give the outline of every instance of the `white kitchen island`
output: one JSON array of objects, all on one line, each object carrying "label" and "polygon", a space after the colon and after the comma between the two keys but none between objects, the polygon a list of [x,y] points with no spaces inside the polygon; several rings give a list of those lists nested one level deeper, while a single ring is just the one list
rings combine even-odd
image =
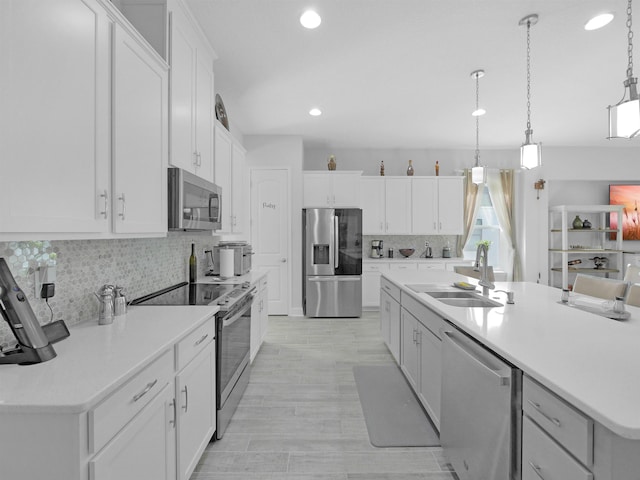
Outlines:
[{"label": "white kitchen island", "polygon": [[[593,478],[597,480],[640,479],[640,383],[637,379],[640,371],[640,308],[626,307],[632,317],[625,321],[617,321],[559,304],[561,290],[534,283],[496,282],[496,289],[514,291],[515,305],[506,305],[506,294],[491,291],[489,297],[504,305],[492,308],[474,308],[450,306],[424,293],[417,293],[406,286],[413,284],[451,285],[456,280],[478,281],[451,272],[435,271],[397,271],[385,273],[382,280],[400,291],[400,307],[418,303],[447,323],[455,326],[521,370],[524,376],[523,410],[535,417],[536,412],[529,412],[533,404],[539,405],[538,399],[527,402],[527,394],[548,396],[550,409],[565,409],[570,417],[565,424],[575,417],[580,433],[571,434],[569,440],[554,432],[555,414],[547,414],[550,425],[541,438],[545,441],[549,438],[570,461],[580,460],[576,474],[558,478]],[[527,452],[523,449],[523,479],[538,478],[524,463]]]}]

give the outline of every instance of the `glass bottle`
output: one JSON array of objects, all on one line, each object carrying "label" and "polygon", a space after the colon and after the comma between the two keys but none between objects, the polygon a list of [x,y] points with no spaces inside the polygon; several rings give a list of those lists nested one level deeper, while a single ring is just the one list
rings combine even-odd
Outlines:
[{"label": "glass bottle", "polygon": [[414,169],[412,165],[412,160],[409,160],[408,162],[409,164],[407,170],[407,176],[413,176],[414,174]]},{"label": "glass bottle", "polygon": [[384,163],[385,162],[381,161],[380,168],[380,176],[384,176],[385,174],[385,170]]},{"label": "glass bottle", "polygon": [[195,253],[195,243],[192,243],[191,256],[190,254],[189,261],[189,281],[190,283],[194,283],[196,282],[197,272],[197,261]]},{"label": "glass bottle", "polygon": [[438,161],[436,161],[435,166],[435,175],[438,176],[439,176],[439,165]]}]

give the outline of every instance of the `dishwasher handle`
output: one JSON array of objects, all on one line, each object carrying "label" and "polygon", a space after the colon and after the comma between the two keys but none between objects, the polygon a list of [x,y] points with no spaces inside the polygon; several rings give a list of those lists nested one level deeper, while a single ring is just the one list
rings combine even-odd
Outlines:
[{"label": "dishwasher handle", "polygon": [[489,352],[485,352],[483,347],[479,346],[471,346],[471,340],[464,338],[461,334],[447,329],[444,333],[444,339],[449,342],[456,350],[478,366],[482,368],[496,377],[498,385],[503,386],[509,386],[511,382],[511,370],[502,368],[499,364],[491,359]]}]

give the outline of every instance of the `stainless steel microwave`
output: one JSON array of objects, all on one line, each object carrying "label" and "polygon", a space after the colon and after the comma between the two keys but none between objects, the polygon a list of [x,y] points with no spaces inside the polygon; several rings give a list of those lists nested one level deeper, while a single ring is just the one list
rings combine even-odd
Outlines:
[{"label": "stainless steel microwave", "polygon": [[221,228],[221,216],[222,188],[187,171],[177,168],[168,168],[168,214],[169,230],[216,230]]}]

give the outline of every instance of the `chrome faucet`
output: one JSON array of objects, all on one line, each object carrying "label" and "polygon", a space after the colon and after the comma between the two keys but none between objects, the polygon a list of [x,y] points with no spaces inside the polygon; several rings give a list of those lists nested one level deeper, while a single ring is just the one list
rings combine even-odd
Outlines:
[{"label": "chrome faucet", "polygon": [[[491,282],[488,276],[488,246],[482,243],[478,245],[476,254],[476,258],[475,262],[474,271],[481,271],[481,276],[478,284],[483,287],[482,293],[484,296],[488,296],[490,288],[491,290],[495,289],[495,284]],[[482,256],[482,266],[480,262]]]}]

